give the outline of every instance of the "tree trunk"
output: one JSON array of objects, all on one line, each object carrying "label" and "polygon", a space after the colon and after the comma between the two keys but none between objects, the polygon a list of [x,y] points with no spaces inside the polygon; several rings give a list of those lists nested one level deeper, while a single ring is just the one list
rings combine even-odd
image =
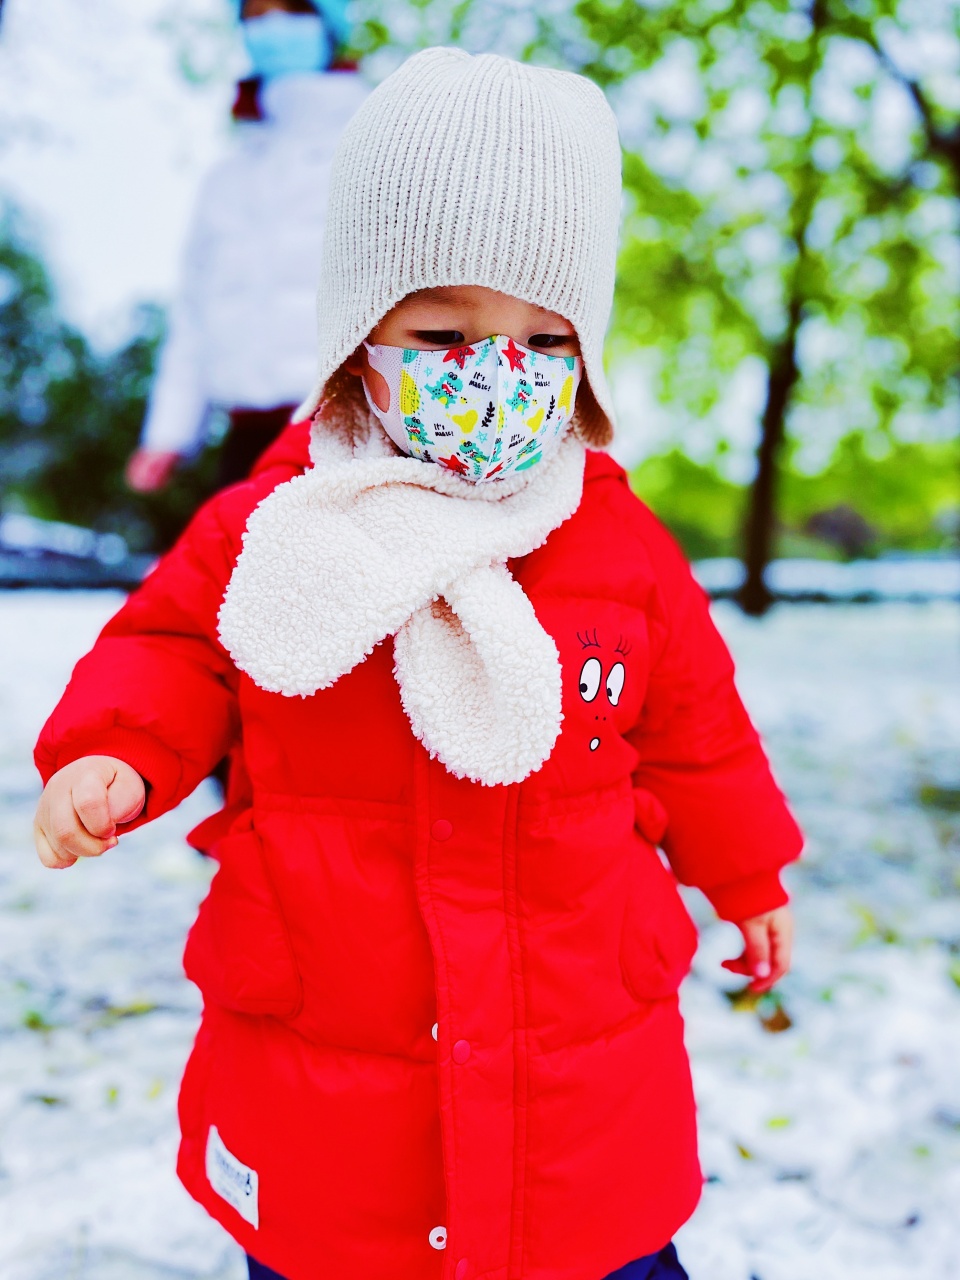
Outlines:
[{"label": "tree trunk", "polygon": [[785,438],[785,416],[798,374],[796,355],[797,335],[801,317],[801,300],[795,296],[790,303],[787,329],[783,339],[773,353],[769,368],[767,397],[762,418],[761,435],[757,451],[757,471],[749,496],[749,503],[744,529],[744,550],[745,578],[736,598],[747,615],[760,616],[772,605],[772,596],[765,580],[765,571],[773,555],[780,456]]}]

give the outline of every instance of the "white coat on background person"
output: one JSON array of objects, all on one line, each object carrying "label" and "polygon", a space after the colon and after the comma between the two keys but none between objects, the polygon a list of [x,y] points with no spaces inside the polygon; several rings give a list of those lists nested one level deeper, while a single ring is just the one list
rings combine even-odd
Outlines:
[{"label": "white coat on background person", "polygon": [[[172,309],[138,449],[128,463],[127,478],[132,488],[145,492],[164,487],[180,459],[196,452],[204,443],[210,409],[223,408],[231,412],[231,429],[244,470],[286,422],[287,412],[308,394],[315,375],[316,307],[315,280],[319,266],[330,166],[341,131],[369,91],[355,70],[334,70],[270,75],[259,85],[260,122],[242,126],[231,153],[214,166],[202,182],[185,248],[179,292]],[[262,14],[279,7],[287,14],[289,5],[267,0],[247,0],[243,16]],[[241,476],[223,475],[225,483]]]}]

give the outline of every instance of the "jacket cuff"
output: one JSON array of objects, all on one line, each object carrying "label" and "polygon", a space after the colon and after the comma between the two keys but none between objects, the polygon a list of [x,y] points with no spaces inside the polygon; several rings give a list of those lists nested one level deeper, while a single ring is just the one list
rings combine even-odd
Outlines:
[{"label": "jacket cuff", "polygon": [[45,784],[53,774],[76,760],[90,755],[105,755],[121,760],[135,770],[142,777],[147,789],[147,798],[142,813],[130,823],[120,824],[125,831],[148,820],[170,806],[180,784],[182,773],[180,758],[177,754],[155,737],[143,731],[117,726],[79,741],[67,744],[56,753],[55,766],[44,779]]},{"label": "jacket cuff", "polygon": [[736,923],[764,913],[785,905],[789,902],[789,896],[782,885],[778,869],[761,872],[703,890],[719,918]]}]

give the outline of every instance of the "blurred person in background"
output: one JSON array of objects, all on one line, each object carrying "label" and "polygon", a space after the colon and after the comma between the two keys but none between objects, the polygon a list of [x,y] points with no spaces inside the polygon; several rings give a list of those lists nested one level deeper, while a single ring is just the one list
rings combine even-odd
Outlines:
[{"label": "blurred person in background", "polygon": [[244,478],[257,458],[287,424],[293,407],[305,397],[314,378],[315,278],[321,248],[330,165],[341,131],[367,93],[355,66],[341,57],[349,38],[347,0],[244,0],[239,14],[254,76],[239,84],[233,118],[246,122],[235,150],[211,170],[201,186],[185,251],[180,288],[173,306],[139,446],[126,465],[129,486],[142,493],[166,487],[181,460],[192,456],[204,444],[212,408],[226,408],[230,418],[218,475],[221,486]]}]

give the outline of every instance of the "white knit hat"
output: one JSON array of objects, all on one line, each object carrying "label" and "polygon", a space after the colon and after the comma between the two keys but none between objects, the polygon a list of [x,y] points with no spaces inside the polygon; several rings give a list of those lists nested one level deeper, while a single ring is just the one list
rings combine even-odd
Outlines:
[{"label": "white knit hat", "polygon": [[300,421],[312,415],[324,397],[326,382],[394,305],[413,291],[433,287],[473,284],[506,293],[563,315],[576,327],[585,367],[575,422],[586,444],[608,444],[613,432],[613,410],[602,364],[603,341],[612,301],[620,209],[620,149],[615,119],[601,91],[590,81],[572,73],[521,64],[492,54],[474,56],[453,48],[432,48],[411,57],[369,96],[345,131],[335,156],[319,286],[319,365],[317,386],[294,416]]}]

